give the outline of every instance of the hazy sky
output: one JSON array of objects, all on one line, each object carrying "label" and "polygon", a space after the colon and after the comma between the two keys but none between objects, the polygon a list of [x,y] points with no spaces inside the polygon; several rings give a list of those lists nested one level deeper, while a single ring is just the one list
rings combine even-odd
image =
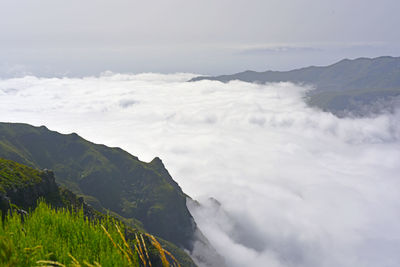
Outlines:
[{"label": "hazy sky", "polygon": [[310,65],[330,64],[344,57],[376,56],[385,55],[400,56],[400,37],[398,33],[400,2],[396,0],[338,0],[334,1],[322,0],[197,0],[153,0],[145,1],[123,0],[71,0],[67,1],[53,0],[6,0],[0,2],[0,76],[30,73],[49,76],[56,75],[80,75],[97,74],[106,70],[137,73],[144,72],[186,72],[210,74],[228,73],[247,69],[262,70],[270,69],[281,70]]}]

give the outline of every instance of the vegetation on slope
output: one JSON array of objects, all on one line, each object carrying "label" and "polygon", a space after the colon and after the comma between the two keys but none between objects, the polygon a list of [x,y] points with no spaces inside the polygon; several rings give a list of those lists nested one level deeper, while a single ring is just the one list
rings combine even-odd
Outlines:
[{"label": "vegetation on slope", "polygon": [[[0,158],[0,195],[3,222],[0,232],[0,265],[19,266],[37,266],[39,260],[48,265],[50,261],[69,265],[80,263],[83,267],[85,262],[92,264],[99,263],[103,266],[141,266],[149,266],[151,261],[152,266],[164,266],[162,259],[166,258],[173,264],[177,258],[181,266],[195,266],[191,259],[181,250],[174,245],[160,239],[156,239],[141,230],[136,230],[126,225],[119,219],[102,214],[94,210],[69,190],[57,187],[52,171],[41,171],[7,160]],[[42,203],[35,209],[38,199],[42,199],[58,210],[53,210],[46,204]],[[102,256],[102,252],[111,253],[110,256]],[[118,249],[114,251],[110,250],[110,246]],[[31,211],[28,214],[20,208]],[[109,229],[105,232],[101,225]],[[143,253],[146,247],[147,253]]]},{"label": "vegetation on slope", "polygon": [[4,193],[8,190],[12,188],[21,188],[34,185],[41,182],[42,180],[41,176],[43,172],[9,160],[1,159],[0,157],[0,173],[1,177],[0,182],[0,191]]},{"label": "vegetation on slope", "polygon": [[55,182],[53,172],[47,170],[43,171],[37,170],[12,161],[0,158],[0,209],[4,214],[10,207],[10,202],[24,209],[28,209],[35,206],[38,198],[43,198],[54,206],[63,206],[64,195],[68,192],[60,191]]},{"label": "vegetation on slope", "polygon": [[[1,226],[0,231],[1,261],[12,266],[36,266],[40,260],[45,261],[54,261],[64,264],[71,265],[76,260],[81,263],[86,262],[92,264],[99,263],[103,266],[129,266],[128,260],[121,256],[119,252],[110,241],[102,229],[99,223],[95,223],[85,219],[82,212],[72,213],[66,210],[53,210],[42,202],[33,212],[22,221],[20,216],[15,212],[13,216],[8,216]],[[112,228],[113,222],[112,220],[101,222],[109,228],[109,232],[121,247],[125,245],[118,238],[118,232]],[[137,255],[135,256],[136,265],[138,265]]]},{"label": "vegetation on slope", "polygon": [[196,227],[195,223],[186,206],[186,196],[165,168],[160,159],[156,158],[150,163],[140,162],[137,157],[133,156],[119,148],[112,148],[91,143],[75,134],[64,135],[49,130],[45,127],[35,127],[25,124],[0,123],[0,157],[7,158],[29,166],[41,169],[50,169],[54,171],[58,182],[78,195],[83,196],[87,202],[100,211],[110,210],[131,221],[139,220],[146,230],[181,247],[191,250],[192,246],[192,241]]},{"label": "vegetation on slope", "polygon": [[[171,254],[161,248],[160,244],[151,236],[137,233],[135,239],[127,241],[122,233],[125,232],[124,225],[109,217],[98,220],[89,220],[84,216],[83,211],[77,212],[72,212],[66,209],[52,209],[42,201],[34,211],[22,219],[20,215],[14,212],[3,221],[0,226],[0,263],[4,266],[165,266],[179,266]],[[157,253],[159,258],[153,257]]]}]

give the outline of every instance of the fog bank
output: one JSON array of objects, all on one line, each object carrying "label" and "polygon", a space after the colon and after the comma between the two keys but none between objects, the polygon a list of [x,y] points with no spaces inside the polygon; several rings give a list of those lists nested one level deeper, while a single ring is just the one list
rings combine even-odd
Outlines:
[{"label": "fog bank", "polygon": [[175,179],[186,193],[199,200],[202,206],[188,205],[200,228],[219,253],[224,256],[228,266],[333,266],[400,266],[400,233],[399,218],[400,180],[400,113],[386,114],[373,118],[354,119],[337,117],[308,107],[301,97],[310,89],[287,83],[260,85],[234,81],[227,84],[211,81],[187,83],[193,74],[162,75],[149,73],[137,75],[106,73],[99,77],[51,79],[29,76],[22,78],[0,80],[0,121],[19,122],[41,125],[65,133],[75,132],[89,140],[111,146],[118,146],[146,161],[159,155]]}]

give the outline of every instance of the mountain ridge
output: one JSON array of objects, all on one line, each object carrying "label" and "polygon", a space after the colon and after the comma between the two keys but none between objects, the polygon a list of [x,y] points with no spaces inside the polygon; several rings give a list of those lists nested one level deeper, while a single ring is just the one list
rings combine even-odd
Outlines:
[{"label": "mountain ridge", "polygon": [[314,90],[309,91],[306,97],[307,103],[311,105],[332,113],[340,117],[349,115],[354,116],[367,116],[389,111],[391,112],[400,105],[400,57],[382,56],[383,57],[371,58],[362,57],[355,59],[345,59],[327,66],[312,66],[286,71],[273,71],[269,70],[264,72],[246,71],[230,75],[212,76],[201,76],[192,78],[189,82],[198,82],[204,80],[210,80],[224,82],[236,80],[247,82],[258,83],[290,82],[301,85],[313,86]]},{"label": "mountain ridge", "polygon": [[172,178],[159,158],[155,158],[149,163],[141,162],[138,158],[119,148],[110,148],[106,146],[92,143],[80,137],[76,133],[64,135],[50,130],[43,126],[38,127],[17,123],[0,123],[0,156],[34,168],[53,170],[57,178],[57,182],[81,196],[100,212],[110,210],[128,219],[138,220],[142,222],[147,231],[163,238],[189,250],[192,249],[194,234],[198,229],[186,206],[186,195]]},{"label": "mountain ridge", "polygon": [[[277,71],[269,70],[260,72],[249,70],[232,74],[212,76],[200,76],[190,79],[189,82],[192,82],[204,80],[215,80],[225,82],[237,79],[238,80],[249,82],[257,82],[261,83],[270,82],[287,82],[285,81],[300,82],[315,81],[316,77],[301,77],[304,76],[310,76],[308,72],[317,71],[317,74],[321,75],[324,71],[332,69],[343,68],[344,66],[355,67],[355,64],[366,63],[371,64],[394,64],[398,71],[400,71],[400,57],[384,56],[373,58],[362,57],[354,59],[343,59],[335,63],[324,66],[316,66],[314,65],[287,71]],[[400,80],[397,79],[396,86],[400,85]],[[323,88],[318,88],[322,90],[327,90]],[[317,77],[322,78],[326,77]]]}]

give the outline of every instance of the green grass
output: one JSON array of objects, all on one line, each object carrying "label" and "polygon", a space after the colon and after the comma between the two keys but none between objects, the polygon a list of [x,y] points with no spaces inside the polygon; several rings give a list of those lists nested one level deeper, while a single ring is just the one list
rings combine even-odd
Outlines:
[{"label": "green grass", "polygon": [[[39,203],[36,209],[22,222],[20,215],[16,214],[10,215],[1,223],[0,232],[0,266],[38,266],[45,265],[49,266],[49,261],[57,262],[69,266],[78,266],[78,262],[83,266],[91,266],[87,264],[106,266],[139,266],[139,260],[136,252],[132,253],[129,261],[122,251],[114,246],[113,242],[118,246],[124,248],[125,244],[115,226],[117,224],[123,233],[124,231],[123,226],[110,218],[104,219],[101,223],[98,221],[89,221],[84,217],[83,212],[70,212],[64,209],[54,210],[44,203]],[[103,229],[102,224],[106,228],[113,241],[112,242]]]},{"label": "green grass", "polygon": [[67,209],[53,209],[44,202],[39,202],[35,210],[22,219],[21,215],[14,211],[7,215],[4,221],[0,222],[0,266],[72,266],[76,267],[87,266],[105,267],[110,266],[146,266],[180,267],[179,263],[171,253],[165,250],[155,237],[149,234],[137,231],[129,233],[133,238],[126,240],[124,224],[110,217],[105,217],[100,220],[93,219],[89,220],[84,215],[83,211],[73,212]]}]

